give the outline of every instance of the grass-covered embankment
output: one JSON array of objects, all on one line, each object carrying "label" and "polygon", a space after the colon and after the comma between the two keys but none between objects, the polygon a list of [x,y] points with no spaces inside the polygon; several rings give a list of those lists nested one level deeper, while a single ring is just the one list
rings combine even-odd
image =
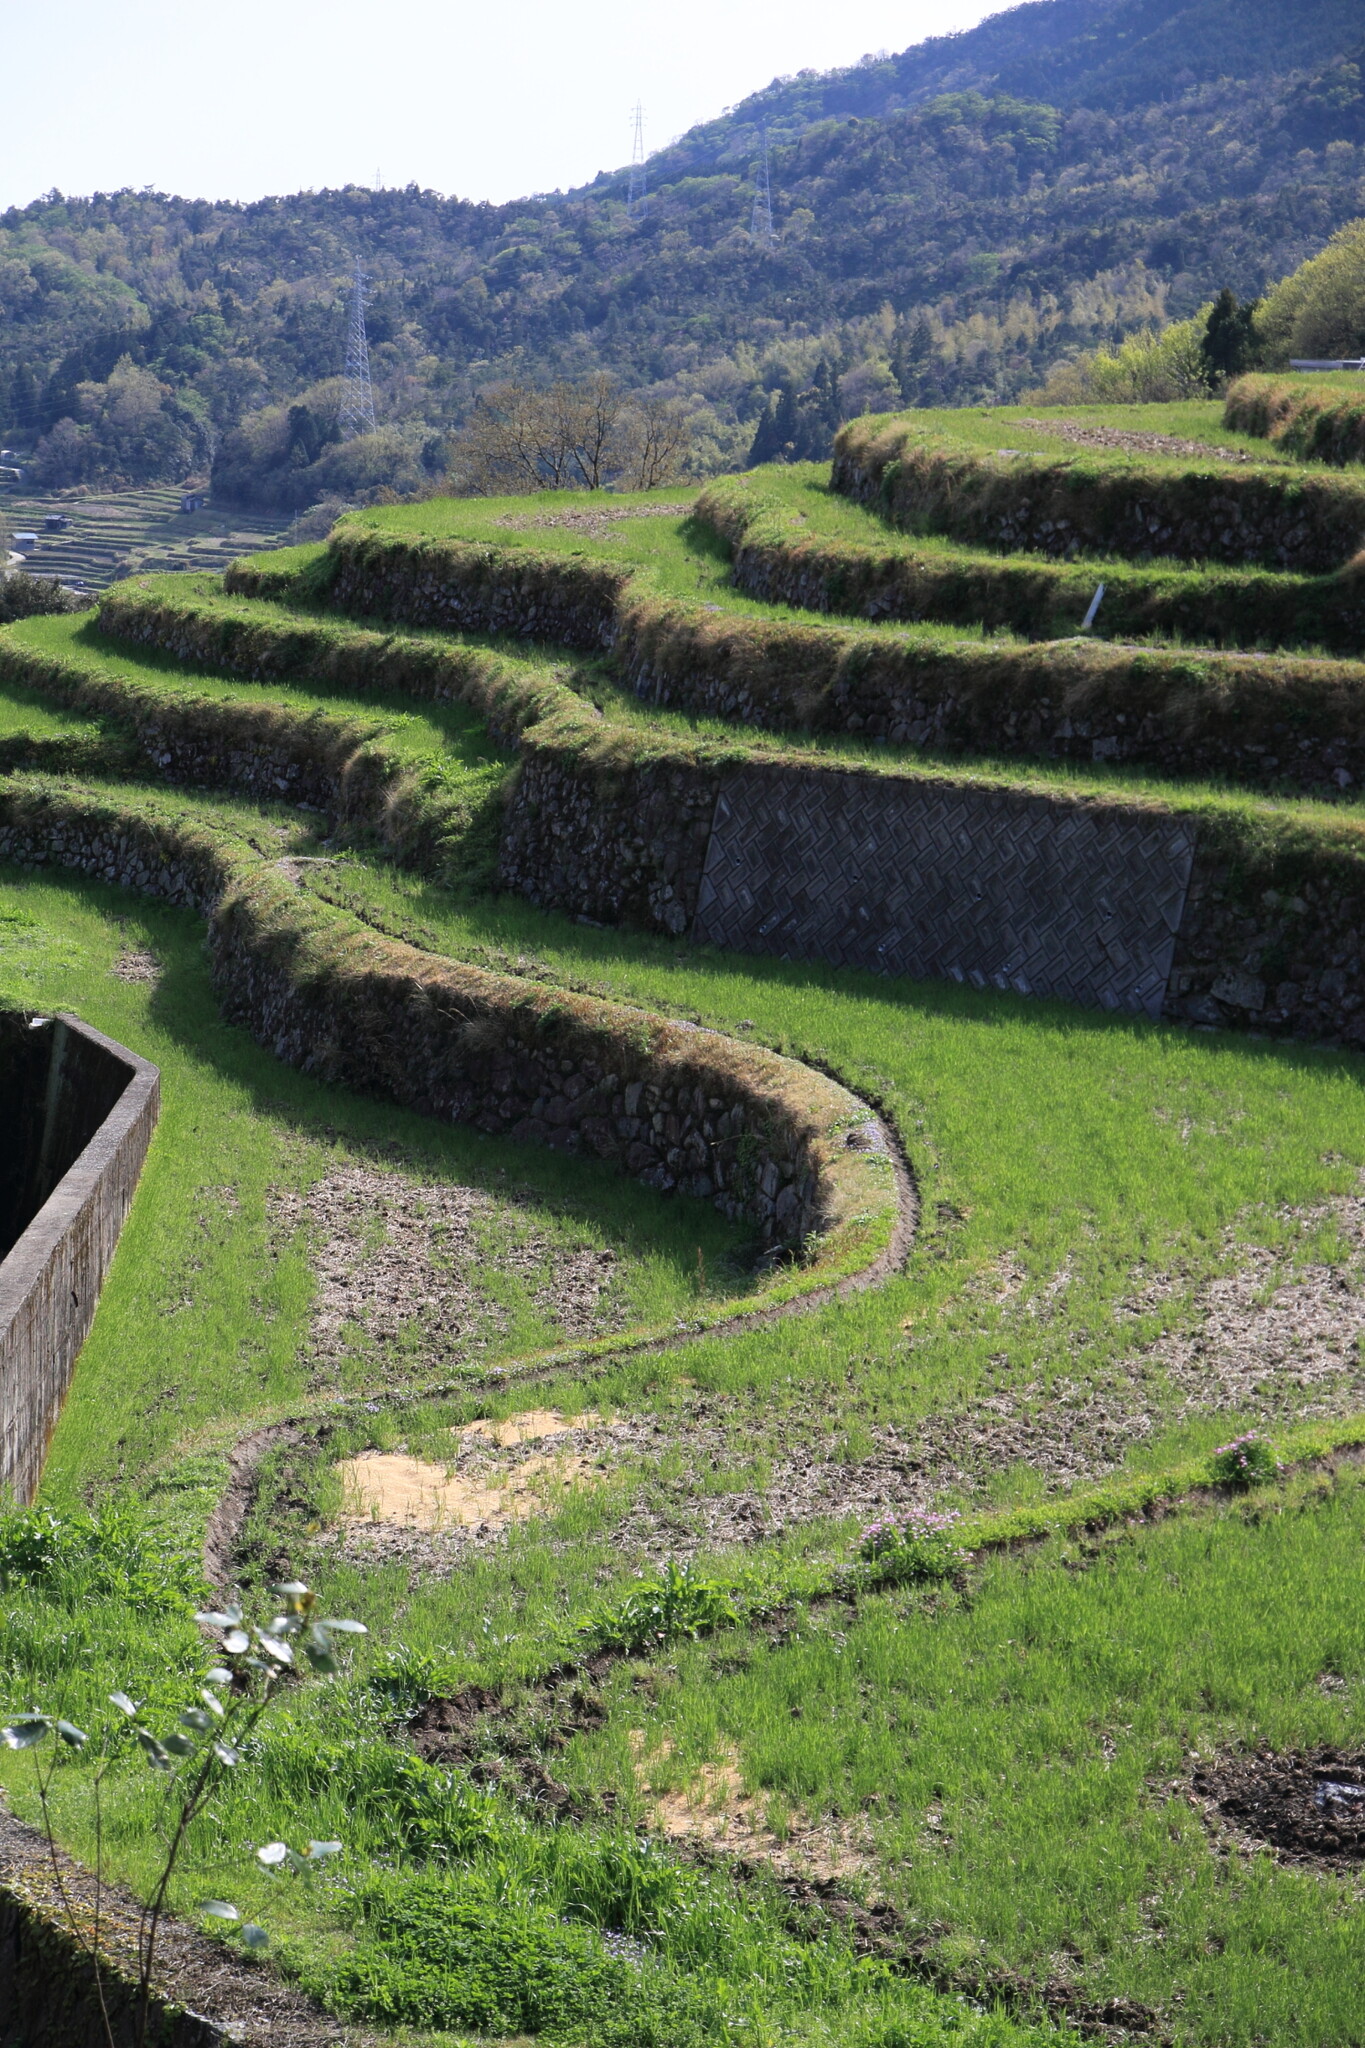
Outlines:
[{"label": "grass-covered embankment", "polygon": [[711,484],[701,494],[694,514],[732,549],[734,582],[750,596],[822,612],[913,623],[932,620],[1034,640],[1070,640],[1079,634],[1101,583],[1104,589],[1090,629],[1095,639],[1248,650],[1300,647],[1354,656],[1359,650],[1365,613],[1365,587],[1349,567],[1324,576],[1158,560],[1140,565],[1112,554],[1060,560],[1044,552],[1006,554],[928,533],[902,534],[875,510],[831,490],[827,465],[770,466]]},{"label": "grass-covered embankment", "polygon": [[1248,375],[1238,379],[1227,392],[1223,417],[1228,428],[1269,442],[1275,449],[1298,459],[1343,466],[1365,462],[1365,378],[1335,372],[1331,376],[1291,375]]},{"label": "grass-covered embankment", "polygon": [[[351,862],[313,875],[316,888],[353,893],[373,917],[421,919],[429,945],[523,963],[562,986],[587,983],[815,1052],[881,1095],[923,1171],[930,1227],[903,1281],[813,1317],[537,1387],[534,1399],[659,1418],[658,1448],[454,1573],[414,1586],[402,1564],[332,1562],[313,1551],[297,1464],[261,1502],[261,1556],[319,1578],[330,1608],[370,1620],[376,1635],[355,1676],[311,1692],[263,1747],[220,1824],[197,1840],[182,1897],[227,1893],[271,1926],[293,1966],[342,2009],[428,2024],[530,2026],[578,2040],[728,2040],[894,2043],[913,2022],[936,2048],[953,2015],[912,1983],[854,1972],[839,1941],[791,1950],[781,1897],[640,1849],[631,1823],[708,1759],[741,1774],[776,1845],[827,1814],[855,1836],[864,1884],[934,1935],[933,1967],[988,1986],[1003,1970],[1049,1979],[1060,1946],[1085,1998],[1138,1998],[1181,2040],[1256,2040],[1244,1979],[1265,1928],[1314,1984],[1296,2040],[1314,2043],[1352,1995],[1350,1891],[1265,1867],[1242,1879],[1181,1799],[1145,1804],[1149,1765],[1182,1782],[1188,1753],[1269,1725],[1240,1655],[1246,1640],[1280,1643],[1267,1669],[1280,1740],[1351,1739],[1353,1694],[1323,1695],[1316,1664],[1351,1677],[1358,1665],[1345,1569],[1318,1511],[1262,1522],[1263,1562],[1247,1572],[1242,1519],[1175,1525],[1081,1557],[1072,1549],[989,1563],[968,1604],[882,1595],[848,1608],[792,1610],[782,1637],[733,1631],[608,1678],[604,1729],[546,1757],[561,1781],[619,1788],[628,1820],[547,1826],[514,1798],[403,1760],[384,1730],[399,1701],[431,1685],[507,1682],[542,1669],[568,1624],[628,1587],[639,1551],[616,1533],[637,1496],[678,1514],[675,1471],[699,1506],[747,1494],[781,1459],[838,1460],[850,1488],[887,1431],[972,1480],[957,1496],[984,1537],[990,1501],[1042,1506],[1039,1458],[1056,1418],[1051,1490],[1097,1456],[1152,1477],[1267,1412],[1267,1389],[1228,1396],[1210,1359],[1203,1414],[1182,1411],[1193,1390],[1145,1347],[1196,1313],[1200,1284],[1267,1243],[1285,1276],[1350,1256],[1332,1200],[1348,1195],[1365,1154],[1353,1062],[1340,1056],[1197,1037],[995,997],[711,957],[571,926],[518,905],[443,910],[435,885]],[[235,1208],[222,1194],[250,1096],[199,1160],[203,1183],[166,1185],[156,1213],[185,1243],[166,1288],[219,1299],[210,1346],[193,1306],[179,1325],[127,1266],[103,1369],[119,1376],[127,1353],[162,1365],[168,1330],[201,1387],[222,1386],[223,1334],[301,1345],[299,1314],[260,1316],[263,1186],[279,1168],[267,1151]],[[168,1701],[195,1651],[192,1631],[144,1597],[132,1632],[123,1599],[78,1585],[8,1589],[10,1682],[99,1727],[106,1691],[153,1669]],[[118,949],[180,924],[187,964],[204,976],[190,920],[96,884],[24,880],[26,999],[140,1006],[103,1020],[169,1062],[168,1106],[183,1051],[143,1021],[164,996],[107,979]],[[820,1558],[850,1554],[856,1508],[736,1551],[712,1547],[704,1568],[808,1584]],[[253,1095],[284,1104],[304,1143],[351,1098],[280,1067],[218,1025],[208,1042],[236,1042]],[[302,1885],[251,1874],[252,1845],[302,1829],[346,1841],[339,1882]],[[93,1427],[83,1436],[74,1404],[58,1433],[49,1499],[70,1498],[111,1448],[102,1382],[76,1380]],[[147,1776],[134,1758],[115,1775],[112,1835],[127,1875],[145,1874]],[[515,1389],[415,1414],[412,1442],[428,1457],[451,1424],[526,1401]],[[176,1456],[180,1405],[160,1404],[154,1505],[207,1475]],[[325,1455],[406,1441],[403,1411],[345,1415]],[[1129,1934],[1155,1869],[1183,1902],[1163,1942],[1134,1949]],[[935,1418],[970,1418],[989,1397],[999,1421],[964,1468],[965,1437],[934,1443]],[[646,1956],[644,1977],[603,1974],[601,1930],[630,1933]],[[79,1765],[60,1780],[61,1821],[73,1846],[90,1847]],[[1048,1892],[1038,1879],[1062,1828],[1072,1871]],[[1322,1618],[1278,1624],[1302,1583],[1313,1584]],[[441,1140],[492,1164],[502,1145],[448,1131]],[[389,1109],[359,1105],[375,1131],[412,1143]],[[544,1985],[583,1977],[583,2003],[554,2006]],[[181,1045],[213,1019],[165,1013]],[[713,1428],[703,1478],[687,1432]],[[1013,2041],[1008,2024],[963,2018],[988,2040]],[[300,1245],[291,1273],[302,1305],[311,1288]],[[192,1278],[209,1215],[209,1281]],[[25,1763],[4,1767],[23,1808]],[[1299,1545],[1276,1564],[1279,1531]]]},{"label": "grass-covered embankment", "polygon": [[[1306,578],[1241,571],[1121,571],[1114,617],[1093,637],[1075,632],[1109,564],[999,563],[941,542],[872,541],[878,523],[804,475],[781,481],[771,471],[712,487],[691,516],[631,499],[586,532],[558,499],[511,531],[487,505],[447,510],[420,534],[407,507],[344,524],[331,544],[292,571],[295,603],[325,591],[344,608],[400,620],[404,633],[352,643],[393,674],[414,624],[412,684],[422,690],[423,648],[440,622],[491,632],[522,611],[563,631],[577,650],[610,650],[610,667],[647,703],[772,730],[850,735],[920,750],[1129,760],[1167,774],[1228,776],[1248,784],[1333,790],[1365,771],[1359,734],[1359,665],[1314,655],[1210,648],[1210,640],[1357,644],[1365,603],[1353,577]],[[308,628],[278,626],[274,651],[265,650],[269,619],[237,620],[233,598],[203,593],[199,622],[187,597],[162,584],[105,601],[110,629],[184,651],[220,646],[243,673],[274,674],[301,655]],[[1065,640],[1039,646],[984,631],[995,588],[1016,625],[1058,624],[1056,609],[1072,611]],[[968,633],[940,624],[854,624],[860,606],[896,614],[920,609],[922,571],[932,589],[928,611],[981,615]],[[1175,623],[1204,630],[1202,648],[1104,637]],[[803,611],[718,590],[715,556],[733,555],[735,578],[761,594],[802,600]],[[233,586],[283,588],[279,566],[266,557],[235,569]],[[819,539],[826,525],[859,529],[866,545]],[[688,593],[681,569],[695,556],[708,582]],[[344,629],[317,625],[317,643],[335,648]],[[578,687],[602,700],[589,676]]]},{"label": "grass-covered embankment", "polygon": [[1033,446],[1003,442],[1024,409],[999,408],[990,413],[989,437],[959,434],[954,413],[871,414],[845,424],[836,439],[832,479],[835,490],[879,509],[897,526],[1012,551],[1023,546],[1058,557],[1074,552],[1118,557],[1261,565],[1308,575],[1327,575],[1352,559],[1365,537],[1365,482],[1329,469],[1266,459],[1224,460],[1212,444],[1204,452],[1141,445],[1155,437],[1137,417],[1124,429],[1096,428],[1079,407],[1062,419],[1027,422],[1023,433]]}]

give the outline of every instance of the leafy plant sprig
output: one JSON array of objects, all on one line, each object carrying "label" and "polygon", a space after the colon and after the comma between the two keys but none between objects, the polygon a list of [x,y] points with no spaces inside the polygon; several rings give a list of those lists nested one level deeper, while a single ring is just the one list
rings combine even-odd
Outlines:
[{"label": "leafy plant sprig", "polygon": [[[261,1624],[249,1621],[240,1607],[200,1612],[195,1620],[215,1638],[215,1659],[173,1728],[150,1725],[137,1701],[123,1689],[110,1694],[110,1703],[125,1717],[149,1767],[165,1777],[163,1856],[159,1874],[139,1917],[137,2002],[132,2033],[133,2048],[145,2048],[157,1945],[170,1889],[190,1828],[241,1761],[245,1746],[287,1680],[309,1672],[326,1675],[339,1670],[337,1639],[367,1633],[359,1621],[318,1617],[314,1592],[293,1580],[273,1588],[283,1611]],[[0,1730],[0,1739],[13,1750],[37,1749],[55,1737],[46,1758],[35,1757],[35,1774],[43,1826],[67,1928],[93,1962],[107,2048],[117,2048],[104,1995],[99,1935],[103,1886],[101,1785],[114,1752],[108,1737],[92,1785],[96,1842],[94,1927],[88,1938],[69,1894],[57,1850],[50,1807],[51,1780],[62,1745],[81,1751],[88,1735],[61,1717],[34,1711]],[[256,1851],[262,1867],[311,1871],[342,1850],[339,1841],[312,1841],[304,1854],[279,1841]],[[238,1923],[241,1915],[228,1901],[201,1901],[200,1912],[224,1922]],[[256,1952],[269,1943],[265,1930],[250,1922],[242,1924],[242,1946]]]}]

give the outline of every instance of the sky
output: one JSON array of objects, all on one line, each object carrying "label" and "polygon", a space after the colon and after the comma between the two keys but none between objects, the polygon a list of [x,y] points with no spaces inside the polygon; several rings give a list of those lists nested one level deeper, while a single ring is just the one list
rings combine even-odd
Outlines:
[{"label": "sky", "polygon": [[0,208],[23,204],[54,188],[70,195],[145,186],[190,197],[239,200],[348,183],[427,186],[443,193],[496,201],[573,186],[629,161],[634,103],[643,102],[647,151],[788,72],[830,69],[972,25],[1010,0],[840,0],[696,0],[667,9],[649,0],[406,0],[395,5],[345,0],[68,0],[55,14],[26,0],[0,0]]}]

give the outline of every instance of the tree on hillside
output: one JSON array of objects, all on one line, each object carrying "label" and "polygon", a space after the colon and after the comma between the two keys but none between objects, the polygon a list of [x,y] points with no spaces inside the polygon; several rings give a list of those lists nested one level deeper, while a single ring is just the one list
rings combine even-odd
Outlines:
[{"label": "tree on hillside", "polygon": [[793,380],[787,377],[771,396],[759,419],[746,461],[749,468],[772,462],[795,462],[827,459],[843,415],[840,400],[840,382],[834,366],[826,357],[821,357],[809,386],[799,390]]},{"label": "tree on hillside", "polygon": [[1344,226],[1320,252],[1270,290],[1258,311],[1255,324],[1265,360],[1270,367],[1285,367],[1293,357],[1318,358],[1360,357],[1365,354],[1365,217]]},{"label": "tree on hillside", "polygon": [[1255,366],[1258,354],[1255,320],[1259,302],[1242,303],[1230,289],[1223,288],[1209,313],[1201,345],[1210,389],[1216,390]]},{"label": "tree on hillside", "polygon": [[85,380],[74,387],[76,414],[62,416],[38,443],[33,466],[36,482],[59,488],[82,482],[130,484],[179,475],[206,463],[212,433],[198,405],[176,392],[125,354],[115,363],[105,381]]},{"label": "tree on hillside", "polygon": [[679,407],[653,397],[624,393],[610,373],[600,372],[578,384],[562,380],[544,389],[513,381],[480,392],[465,430],[456,444],[452,480],[457,488],[478,496],[549,490],[651,489],[673,480],[685,467],[690,439],[686,420]]}]

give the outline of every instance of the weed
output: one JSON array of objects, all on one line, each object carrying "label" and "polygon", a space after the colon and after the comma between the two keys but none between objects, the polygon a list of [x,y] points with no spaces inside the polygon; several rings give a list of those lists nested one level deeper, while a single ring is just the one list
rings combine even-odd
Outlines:
[{"label": "weed", "polygon": [[931,1582],[951,1578],[969,1555],[953,1542],[952,1532],[960,1518],[956,1513],[914,1509],[903,1517],[877,1521],[862,1530],[859,1546],[859,1559],[869,1568],[864,1576],[870,1584]]},{"label": "weed", "polygon": [[1209,1463],[1210,1476],[1214,1483],[1242,1490],[1275,1478],[1283,1469],[1270,1444],[1258,1431],[1248,1431],[1212,1451]]},{"label": "weed", "polygon": [[597,1646],[632,1651],[662,1645],[682,1637],[695,1638],[738,1621],[738,1613],[729,1589],[722,1582],[701,1575],[688,1563],[669,1558],[660,1577],[643,1578],[617,1603],[607,1604],[580,1627],[580,1632]]}]

